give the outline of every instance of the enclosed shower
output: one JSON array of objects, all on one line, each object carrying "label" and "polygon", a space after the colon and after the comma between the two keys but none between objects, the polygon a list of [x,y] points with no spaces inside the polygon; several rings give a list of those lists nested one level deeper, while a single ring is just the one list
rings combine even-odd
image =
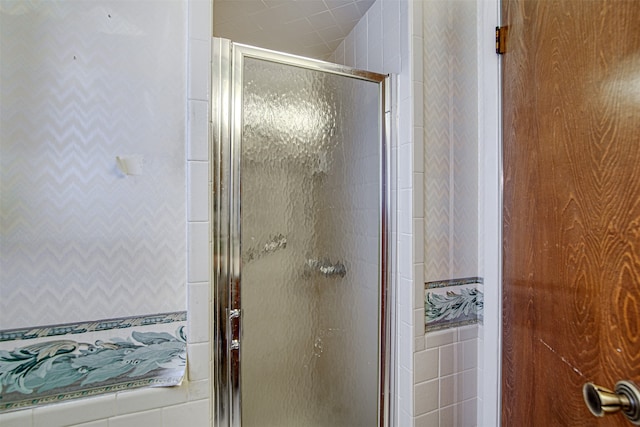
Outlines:
[{"label": "enclosed shower", "polygon": [[216,423],[221,426],[385,426],[388,418],[390,338],[388,237],[388,151],[389,89],[386,76],[214,39],[213,44],[212,127],[214,159],[212,169],[213,211],[214,307]]}]

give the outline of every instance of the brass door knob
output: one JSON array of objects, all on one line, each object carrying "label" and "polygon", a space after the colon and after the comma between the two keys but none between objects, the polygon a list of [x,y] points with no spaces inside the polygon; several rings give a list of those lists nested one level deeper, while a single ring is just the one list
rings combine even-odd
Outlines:
[{"label": "brass door knob", "polygon": [[593,415],[600,417],[621,411],[634,425],[640,425],[640,392],[635,384],[629,381],[619,381],[615,387],[615,391],[590,383],[586,383],[583,387],[583,397],[588,408]]}]

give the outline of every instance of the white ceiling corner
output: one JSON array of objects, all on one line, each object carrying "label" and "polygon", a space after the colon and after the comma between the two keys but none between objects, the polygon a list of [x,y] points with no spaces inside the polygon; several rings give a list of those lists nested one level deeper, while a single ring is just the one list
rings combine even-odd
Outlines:
[{"label": "white ceiling corner", "polygon": [[329,57],[371,6],[375,0],[214,0],[214,19],[213,32],[214,36],[230,39],[232,41],[269,49],[325,60]]}]

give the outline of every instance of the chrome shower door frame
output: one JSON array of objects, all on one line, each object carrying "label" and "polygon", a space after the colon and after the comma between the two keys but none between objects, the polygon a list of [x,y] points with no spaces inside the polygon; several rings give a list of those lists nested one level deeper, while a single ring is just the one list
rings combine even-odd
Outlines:
[{"label": "chrome shower door frame", "polygon": [[320,61],[230,42],[226,39],[212,38],[211,140],[212,222],[212,285],[213,371],[214,425],[221,427],[241,427],[241,334],[242,312],[240,296],[241,271],[240,238],[241,234],[240,205],[240,141],[242,129],[242,78],[244,59],[248,57],[364,80],[379,84],[379,147],[380,153],[379,176],[380,197],[379,212],[379,306],[378,427],[392,426],[390,394],[392,377],[391,364],[392,357],[391,274],[390,237],[390,203],[391,185],[389,169],[390,149],[390,80],[387,76]]}]

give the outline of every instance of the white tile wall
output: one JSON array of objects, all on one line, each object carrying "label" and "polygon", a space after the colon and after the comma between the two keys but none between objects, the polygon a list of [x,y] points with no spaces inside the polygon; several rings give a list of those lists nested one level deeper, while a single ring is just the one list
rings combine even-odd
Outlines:
[{"label": "white tile wall", "polygon": [[201,400],[199,401],[189,402],[183,405],[172,406],[163,408],[163,427],[168,427],[199,426],[206,427],[210,425],[209,410],[209,400]]},{"label": "white tile wall", "polygon": [[415,394],[416,426],[477,426],[476,414],[477,400],[477,373],[478,325],[471,325],[462,327],[439,331],[427,334],[426,339],[426,349],[415,353]]},{"label": "white tile wall", "polygon": [[4,427],[33,427],[33,410],[24,410],[22,411],[14,412],[0,415],[0,424]]},{"label": "white tile wall", "polygon": [[209,178],[208,113],[210,59],[211,9],[210,0],[188,0],[189,32],[189,59],[185,58],[185,65],[189,65],[189,99],[184,101],[188,111],[186,156],[189,179],[188,198],[185,202],[188,208],[189,233],[188,258],[189,262],[188,305],[189,326],[188,333],[188,377],[180,387],[133,390],[39,407],[0,415],[0,426],[5,427],[45,427],[68,426],[99,427],[133,427],[148,426],[171,427],[185,426],[202,427],[209,426],[211,418],[209,318],[210,303],[209,252]]},{"label": "white tile wall", "polygon": [[[478,130],[477,101],[469,103],[465,96],[475,97],[478,92],[476,69],[476,2],[468,1],[377,0],[366,16],[336,51],[332,61],[363,68],[364,26],[366,22],[367,69],[397,74],[398,85],[393,153],[397,173],[395,242],[397,246],[397,284],[396,307],[398,319],[397,332],[397,421],[399,426],[476,426],[478,412],[477,389],[483,385],[478,381],[479,355],[477,325],[424,334],[424,281],[478,276],[478,198],[477,136]],[[465,43],[461,58],[452,58],[450,46],[429,32],[445,25],[462,25]],[[462,85],[462,98],[451,88],[458,84]],[[429,55],[429,71],[425,70],[424,55]],[[456,115],[462,127],[451,126]],[[456,14],[463,18],[449,19]]]},{"label": "white tile wall", "polygon": [[133,413],[131,414],[113,417],[108,420],[109,427],[137,427],[145,425],[154,426],[159,426],[163,425],[162,413],[162,409],[158,409],[154,410]]},{"label": "white tile wall", "polygon": [[396,291],[395,299],[398,316],[396,329],[397,391],[395,398],[396,411],[395,420],[398,426],[413,426],[414,403],[413,398],[413,352],[414,346],[424,346],[424,321],[415,323],[417,318],[423,318],[419,310],[421,301],[416,301],[414,274],[414,250],[416,246],[412,203],[415,182],[411,165],[414,161],[412,122],[412,83],[409,55],[410,28],[408,20],[413,6],[410,2],[395,0],[379,0],[374,3],[360,22],[337,49],[330,60],[350,66],[378,72],[394,74],[395,86],[393,109],[395,119],[392,131],[392,195],[395,218],[393,230]]},{"label": "white tile wall", "polygon": [[75,427],[108,427],[109,423],[108,424],[108,420],[98,420],[100,421],[96,421],[85,423],[79,424]]},{"label": "white tile wall", "polygon": [[115,395],[106,395],[87,399],[53,405],[44,406],[33,409],[33,427],[50,427],[70,425],[76,424],[108,417],[116,412],[116,399]]}]

